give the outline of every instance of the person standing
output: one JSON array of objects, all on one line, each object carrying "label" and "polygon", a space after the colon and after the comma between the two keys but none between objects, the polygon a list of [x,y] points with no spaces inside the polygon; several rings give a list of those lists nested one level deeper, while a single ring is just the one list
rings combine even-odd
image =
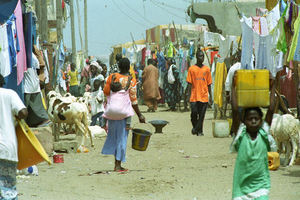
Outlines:
[{"label": "person standing", "polygon": [[[164,81],[163,85],[164,89],[165,101],[168,105],[171,111],[176,111],[176,103],[180,102],[179,101],[179,99],[180,89],[179,91],[180,85],[179,76],[179,72],[176,66],[176,62],[175,62],[174,58],[167,58],[166,67],[167,72],[164,77]],[[172,82],[170,79],[170,74],[172,74],[173,78],[174,78]]]},{"label": "person standing", "polygon": [[37,71],[38,70],[40,69],[40,65],[38,60],[34,53],[32,53],[32,67],[26,69],[28,70],[24,73],[24,93],[25,105],[28,109],[29,114],[27,119],[26,121],[29,126],[32,127],[41,126],[39,125],[45,124],[49,122],[49,118],[45,108],[43,104],[40,85],[40,80]]},{"label": "person standing", "polygon": [[122,58],[122,54],[118,53],[118,55],[117,53],[115,57],[116,63],[110,67],[109,74],[116,73],[120,72],[119,71],[119,62]]},{"label": "person standing", "polygon": [[187,78],[188,86],[188,91],[190,91],[190,96],[191,116],[191,120],[193,127],[191,131],[193,135],[203,136],[203,123],[205,115],[206,110],[209,102],[211,105],[212,101],[211,88],[212,80],[210,68],[204,65],[203,66],[204,57],[204,53],[199,47],[196,53],[196,57],[197,61],[195,65],[189,67],[188,72]]},{"label": "person standing", "polygon": [[27,110],[25,106],[15,91],[8,89],[2,88],[5,82],[3,77],[0,73],[0,121],[1,119],[0,128],[0,199],[17,199],[18,194],[16,188],[16,175],[18,159],[17,146],[17,140],[14,123],[15,123],[15,117],[19,119],[25,119],[28,114]]},{"label": "person standing", "polygon": [[101,81],[101,87],[104,88],[102,87],[104,82],[104,76],[100,73],[103,71],[101,66],[99,65],[97,61],[93,61],[92,63],[91,61],[90,68],[90,73],[91,71],[89,79],[90,84],[89,86],[92,92],[93,90],[94,92],[94,82],[97,78],[98,79]]},{"label": "person standing", "polygon": [[[114,171],[120,172],[128,170],[121,166],[121,162],[126,162],[126,154],[127,140],[129,131],[127,127],[126,121],[128,122],[127,118],[120,120],[112,120],[108,119],[108,132],[106,140],[102,149],[102,154],[109,155],[114,155],[115,159],[115,164]],[[122,88],[124,89],[128,83],[128,81],[130,78],[129,67],[130,69],[130,62],[128,58],[121,58],[119,68],[121,72],[111,74],[108,78],[105,86],[103,91],[106,97],[112,95],[111,88],[111,84],[115,81],[119,82]],[[139,109],[137,100],[136,91],[136,79],[132,78],[130,81],[129,92],[129,96],[132,107],[137,115],[140,123],[145,123],[145,117],[141,113]],[[123,100],[126,101],[126,99]]]},{"label": "person standing", "polygon": [[73,96],[77,97],[79,96],[78,92],[79,94],[78,79],[78,72],[76,68],[76,65],[73,63],[71,63],[71,68],[68,72],[68,76],[70,77],[69,80],[70,82],[69,87],[69,91]]},{"label": "person standing", "polygon": [[101,85],[101,81],[98,79],[97,78],[94,82],[94,91],[92,91],[91,95],[91,99],[90,101],[92,118],[91,117],[92,122],[91,122],[90,126],[94,126],[97,124],[97,120],[99,122],[98,126],[104,127],[104,122],[102,116],[102,115],[104,111],[104,104],[103,106],[104,98],[104,94],[100,85]]},{"label": "person standing", "polygon": [[148,112],[155,112],[156,109],[157,111],[157,100],[159,100],[161,98],[159,90],[158,82],[159,74],[157,67],[155,66],[155,62],[153,59],[149,59],[148,62],[149,65],[146,67],[145,68],[142,74],[142,82],[144,98],[144,101],[148,108]]}]

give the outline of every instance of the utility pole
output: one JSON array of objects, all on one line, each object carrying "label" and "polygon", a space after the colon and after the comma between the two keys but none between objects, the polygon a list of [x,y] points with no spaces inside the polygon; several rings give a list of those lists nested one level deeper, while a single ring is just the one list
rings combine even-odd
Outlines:
[{"label": "utility pole", "polygon": [[71,24],[71,29],[72,45],[72,62],[75,63],[76,63],[76,47],[75,32],[75,28],[74,15],[74,11],[73,0],[70,0],[70,8]]},{"label": "utility pole", "polygon": [[40,29],[41,33],[41,40],[44,41],[48,41],[48,25],[47,8],[47,0],[41,0],[41,2],[40,7],[41,5],[40,13],[40,17],[41,21],[40,25],[41,25]]},{"label": "utility pole", "polygon": [[60,0],[56,0],[56,21],[57,37],[57,45],[61,45],[60,44],[63,38],[62,37],[62,22],[63,24],[62,17],[62,1]]},{"label": "utility pole", "polygon": [[41,2],[39,1],[35,1],[35,10],[38,22],[37,25],[38,23],[38,32],[40,36],[41,32],[41,17],[40,19],[41,15],[40,12],[41,14]]},{"label": "utility pole", "polygon": [[84,26],[85,42],[85,57],[89,56],[88,55],[88,42],[87,27],[87,0],[84,0]]}]

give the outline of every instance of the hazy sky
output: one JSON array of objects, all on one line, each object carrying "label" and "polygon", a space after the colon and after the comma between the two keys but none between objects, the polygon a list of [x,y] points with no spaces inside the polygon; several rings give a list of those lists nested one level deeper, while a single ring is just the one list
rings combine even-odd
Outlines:
[{"label": "hazy sky", "polygon": [[[132,41],[130,34],[131,31],[135,40],[145,39],[146,30],[157,25],[174,23],[177,24],[186,24],[190,23],[186,11],[187,8],[190,4],[191,0],[88,0],[88,37],[89,55],[101,56],[102,55],[107,55],[111,53],[111,46]],[[70,18],[64,30],[64,37],[65,45],[71,49]],[[77,50],[81,49],[77,20],[77,16],[75,17],[76,41]],[[83,14],[83,0],[78,0],[81,8],[80,7],[81,22],[83,28],[84,21]],[[74,0],[75,6],[74,11],[75,15],[77,13],[76,0]],[[82,35],[84,41],[84,29],[82,28]]]}]

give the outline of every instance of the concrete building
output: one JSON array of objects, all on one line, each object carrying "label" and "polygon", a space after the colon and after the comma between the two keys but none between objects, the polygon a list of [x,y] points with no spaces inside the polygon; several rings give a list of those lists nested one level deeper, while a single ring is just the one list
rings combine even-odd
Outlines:
[{"label": "concrete building", "polygon": [[192,3],[188,8],[188,14],[190,17],[191,22],[195,23],[196,19],[205,19],[211,32],[215,32],[220,33],[224,35],[241,35],[241,27],[239,19],[239,15],[236,6],[240,13],[244,13],[246,17],[247,16],[256,16],[256,8],[265,8],[265,0],[254,1],[250,1],[242,0],[243,1],[231,2],[218,2],[196,3]]}]

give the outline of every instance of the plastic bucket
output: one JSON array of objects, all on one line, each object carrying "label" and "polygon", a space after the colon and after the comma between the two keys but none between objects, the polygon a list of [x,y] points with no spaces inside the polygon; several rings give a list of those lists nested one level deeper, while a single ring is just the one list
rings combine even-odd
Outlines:
[{"label": "plastic bucket", "polygon": [[150,137],[152,134],[148,131],[141,129],[136,128],[132,129],[132,131],[133,135],[132,136],[132,148],[139,151],[145,151],[147,148],[150,138]]},{"label": "plastic bucket", "polygon": [[54,155],[53,158],[53,162],[56,163],[64,163],[64,158],[62,154],[56,154],[58,155]]}]

